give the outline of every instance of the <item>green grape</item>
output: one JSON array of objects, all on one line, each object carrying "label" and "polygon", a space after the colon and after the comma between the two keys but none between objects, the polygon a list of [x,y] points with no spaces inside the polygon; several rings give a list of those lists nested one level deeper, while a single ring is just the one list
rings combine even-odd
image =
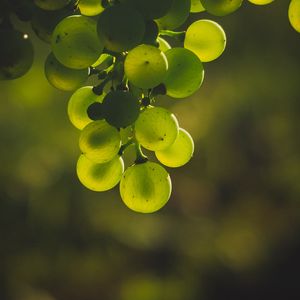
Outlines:
[{"label": "green grape", "polygon": [[40,8],[46,10],[57,10],[62,8],[68,5],[71,1],[72,0],[34,0],[34,3]]},{"label": "green grape", "polygon": [[104,95],[99,96],[94,93],[92,86],[86,86],[81,88],[80,88],[73,93],[68,103],[68,115],[71,122],[75,127],[81,130],[87,125],[92,122],[87,113],[88,107],[92,104],[96,102],[102,103]]},{"label": "green grape", "polygon": [[141,15],[135,10],[131,8],[121,4],[106,8],[103,13],[100,14],[97,27],[99,37],[103,38],[105,46],[108,50],[116,52],[121,52],[129,50],[138,45],[142,41],[145,31],[145,22]]},{"label": "green grape", "polygon": [[61,63],[67,67],[77,69],[82,69],[90,66],[97,61],[103,49],[103,42],[98,37],[96,27],[96,21],[88,17],[79,15],[74,15],[63,19],[55,28],[52,37],[52,49],[55,56]]},{"label": "green grape", "polygon": [[134,128],[135,132],[135,136],[139,143],[145,148],[153,151],[162,150],[170,146],[175,140],[178,134],[179,127],[178,122],[175,116],[169,111],[161,107],[152,107],[148,106],[145,110],[141,112],[135,124]]},{"label": "green grape", "polygon": [[224,31],[220,25],[213,21],[209,20],[200,20],[191,24],[188,28],[186,32],[184,43],[184,47],[192,51],[199,57],[202,62],[208,62],[214,60],[220,56],[223,52],[225,48],[226,44],[226,36]]},{"label": "green grape", "polygon": [[123,175],[120,184],[120,193],[123,201],[127,207],[134,211],[144,213],[152,213],[162,208],[168,201],[170,197],[172,188],[171,180],[169,175],[163,167],[156,163],[147,161],[146,163],[136,164],[128,168]]},{"label": "green grape", "polygon": [[172,48],[165,53],[168,61],[169,65],[166,78],[164,82],[167,90],[167,95],[168,95],[174,98],[184,98],[189,96],[196,92],[200,87],[203,81],[204,77],[204,71],[203,66],[199,58],[191,51],[187,49],[183,48]]},{"label": "green grape", "polygon": [[300,32],[300,0],[292,0],[290,3],[288,11],[288,14],[289,20],[293,28],[298,32]]},{"label": "green grape", "polygon": [[181,128],[180,127],[178,135],[175,141],[172,145],[165,149],[160,151],[156,151],[155,154],[158,160],[163,164],[169,167],[179,167],[185,165],[191,158],[193,154],[194,150],[194,143],[192,138],[188,132]]},{"label": "green grape", "polygon": [[72,91],[78,88],[84,84],[88,77],[89,72],[88,68],[83,69],[79,70],[71,69],[66,67],[59,62],[51,52],[47,58],[45,62],[44,72],[49,83],[56,88],[65,91]]},{"label": "green grape", "polygon": [[157,41],[159,45],[159,47],[158,47],[162,52],[166,52],[167,50],[171,49],[171,47],[168,42],[164,39],[160,37],[159,38],[158,36]]},{"label": "green grape", "polygon": [[257,5],[264,5],[272,3],[274,0],[247,0],[250,2]]},{"label": "green grape", "polygon": [[99,120],[89,123],[82,131],[79,140],[79,145],[80,149],[85,156],[90,160],[97,163],[105,163],[113,159],[117,155],[121,145],[121,139],[119,131],[114,127],[110,125],[104,120]]},{"label": "green grape", "polygon": [[237,10],[241,5],[243,1],[244,0],[201,0],[201,2],[203,6],[206,10],[209,13],[216,16],[224,16],[229,14]]},{"label": "green grape", "polygon": [[22,76],[29,71],[32,65],[34,53],[33,46],[27,34],[11,29],[4,30],[0,30],[0,38],[1,42],[0,49],[0,80],[9,80],[18,78]]},{"label": "green grape", "polygon": [[172,30],[177,28],[184,23],[187,19],[189,15],[191,6],[191,0],[172,0],[172,5],[168,13],[161,18],[157,19],[156,21],[158,24],[160,29],[167,30]]},{"label": "green grape", "polygon": [[129,126],[125,128],[120,128],[120,133],[122,144],[126,144],[129,140],[130,139],[133,137],[133,130],[132,126]]},{"label": "green grape", "polygon": [[167,60],[164,54],[157,48],[153,46],[147,45],[142,44],[131,50],[126,57],[124,65],[125,75],[127,76],[128,80],[132,82],[135,86],[146,89],[155,87],[163,81],[166,75],[168,66]]},{"label": "green grape", "polygon": [[101,0],[80,0],[78,6],[82,15],[90,16],[94,16],[100,14],[104,9],[102,5],[101,4]]},{"label": "green grape", "polygon": [[90,190],[99,192],[104,191],[110,190],[118,184],[121,179],[122,175],[124,171],[124,163],[121,157],[117,155],[111,160],[103,164],[95,163],[90,160],[85,156],[81,155],[78,160],[77,165],[77,175],[81,183]]},{"label": "green grape", "polygon": [[134,123],[138,117],[140,109],[138,98],[129,92],[116,90],[111,92],[106,95],[103,101],[103,111],[104,117],[109,124],[115,127],[120,128],[124,128]]},{"label": "green grape", "polygon": [[200,0],[192,0],[191,3],[191,7],[190,12],[192,13],[196,13],[200,12],[205,11],[205,9],[202,4]]},{"label": "green grape", "polygon": [[166,14],[170,8],[172,4],[172,0],[124,0],[120,1],[123,2],[127,4],[129,4],[139,11],[146,19],[154,19],[162,17]]},{"label": "green grape", "polygon": [[51,37],[55,27],[60,21],[71,14],[71,13],[70,9],[65,8],[55,11],[47,11],[36,7],[34,10],[31,22],[31,25],[33,30],[40,39],[47,43],[51,43]]}]

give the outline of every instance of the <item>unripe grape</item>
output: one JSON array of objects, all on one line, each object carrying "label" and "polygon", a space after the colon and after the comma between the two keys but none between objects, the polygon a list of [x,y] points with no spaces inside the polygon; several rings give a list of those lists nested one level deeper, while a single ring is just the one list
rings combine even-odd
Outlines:
[{"label": "unripe grape", "polygon": [[66,67],[59,62],[51,52],[45,61],[45,65],[44,69],[46,77],[50,84],[56,88],[65,91],[72,91],[78,88],[84,84],[88,77],[89,72],[88,68],[82,69],[71,69]]},{"label": "unripe grape", "polygon": [[104,9],[102,5],[100,0],[80,0],[78,6],[82,15],[91,16],[95,16],[101,13]]},{"label": "unripe grape", "polygon": [[257,5],[266,5],[271,3],[275,0],[247,0],[250,2]]},{"label": "unripe grape", "polygon": [[172,48],[165,53],[168,61],[169,65],[166,78],[164,81],[167,91],[167,95],[168,95],[174,98],[184,98],[189,96],[196,92],[200,87],[203,81],[204,77],[204,71],[203,66],[199,58],[191,51],[187,49],[181,48]]},{"label": "unripe grape", "polygon": [[98,19],[97,29],[99,37],[104,41],[105,48],[111,51],[117,52],[121,52],[129,50],[138,45],[142,40],[144,36],[145,30],[145,22],[141,15],[137,11],[130,7],[120,4],[122,5],[117,5],[106,8],[100,15]]},{"label": "unripe grape", "polygon": [[96,62],[102,52],[104,46],[102,41],[98,37],[96,26],[96,21],[88,17],[79,15],[74,15],[63,19],[55,28],[52,37],[52,49],[55,56],[62,64],[70,68],[78,69],[82,69],[90,66]]},{"label": "unripe grape", "polygon": [[206,10],[209,13],[216,16],[224,16],[229,14],[237,10],[241,5],[243,1],[244,0],[201,0],[201,2],[203,6]]},{"label": "unripe grape", "polygon": [[109,124],[115,127],[120,128],[124,128],[134,123],[138,117],[140,109],[138,98],[129,92],[123,91],[112,91],[106,95],[103,101],[103,113],[104,117]]},{"label": "unripe grape", "polygon": [[134,211],[144,213],[152,213],[162,208],[166,204],[170,197],[172,188],[170,176],[163,167],[156,163],[147,161],[146,163],[136,164],[128,168],[123,175],[120,184],[120,191],[121,197],[126,206]]},{"label": "unripe grape", "polygon": [[190,12],[192,13],[196,13],[200,12],[205,11],[205,9],[202,4],[201,1],[202,0],[191,0],[191,7]]},{"label": "unripe grape", "polygon": [[175,116],[169,111],[161,107],[157,107],[148,106],[140,114],[134,126],[135,136],[139,143],[145,148],[153,151],[162,150],[170,146],[175,140],[178,134],[179,127],[178,122]]},{"label": "unripe grape", "polygon": [[104,120],[99,120],[88,124],[82,131],[79,140],[79,146],[82,153],[89,159],[94,162],[99,163],[105,163],[109,161],[118,154],[121,144],[121,139],[119,131],[114,127],[110,125]]},{"label": "unripe grape", "polygon": [[167,60],[163,52],[162,52],[157,48],[153,46],[147,45],[142,44],[131,50],[128,54],[125,60],[124,66],[125,74],[130,82],[132,82],[135,86],[146,89],[152,88],[156,86],[162,82],[165,78],[167,71],[168,65]]},{"label": "unripe grape", "polygon": [[184,45],[185,48],[190,50],[198,56],[202,62],[208,62],[214,60],[220,56],[223,52],[225,48],[226,44],[226,36],[224,31],[221,26],[217,23],[213,21],[209,20],[200,20],[191,24],[188,28],[185,36]]},{"label": "unripe grape", "polygon": [[193,154],[194,150],[194,143],[192,138],[188,132],[181,128],[180,127],[179,132],[179,133],[175,141],[172,145],[165,149],[160,151],[156,151],[155,154],[158,160],[163,164],[169,167],[179,167],[185,165],[191,158]]},{"label": "unripe grape", "polygon": [[23,33],[12,29],[5,29],[0,31],[0,38],[1,42],[0,49],[0,80],[9,80],[18,78],[22,76],[29,71],[32,65],[34,53],[33,46],[29,38],[28,34]]},{"label": "unripe grape", "polygon": [[165,30],[165,29],[172,30],[177,28],[184,23],[187,19],[189,15],[191,6],[191,0],[173,0],[172,3],[171,7],[166,15],[156,20],[159,26],[159,28]]},{"label": "unripe grape", "polygon": [[300,0],[292,0],[290,3],[288,11],[288,14],[289,20],[293,28],[298,32],[300,32]]},{"label": "unripe grape", "polygon": [[121,157],[117,155],[111,160],[103,164],[95,163],[90,160],[83,155],[81,155],[78,160],[77,165],[77,175],[81,183],[86,187],[91,190],[100,192],[101,191],[106,191],[116,186],[119,182],[121,178],[124,171],[124,163]]},{"label": "unripe grape", "polygon": [[90,105],[96,102],[102,102],[105,95],[96,95],[93,91],[93,86],[85,86],[75,91],[70,98],[68,105],[68,115],[71,122],[75,127],[81,130],[88,124],[92,122],[92,120],[88,115],[87,111]]}]

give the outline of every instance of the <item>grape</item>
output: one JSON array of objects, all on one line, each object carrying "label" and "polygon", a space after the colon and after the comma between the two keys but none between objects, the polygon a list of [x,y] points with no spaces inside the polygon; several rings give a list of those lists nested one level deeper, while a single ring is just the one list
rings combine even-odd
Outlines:
[{"label": "grape", "polygon": [[178,122],[175,116],[169,111],[161,107],[152,107],[148,106],[145,110],[141,112],[135,124],[135,136],[139,143],[145,148],[153,151],[162,150],[170,146],[175,140],[178,134],[179,127],[178,126]]},{"label": "grape", "polygon": [[98,22],[97,28],[99,37],[103,38],[105,46],[108,50],[116,52],[122,52],[131,49],[136,46],[142,41],[145,31],[145,22],[141,15],[135,10],[122,4],[109,7],[102,12],[99,17]]},{"label": "grape", "polygon": [[81,130],[82,129],[88,124],[92,122],[87,113],[87,110],[90,105],[95,102],[99,102],[101,103],[103,101],[104,95],[99,96],[94,93],[93,91],[93,87],[91,86],[87,86],[79,89],[74,92],[70,99],[68,103],[68,115],[71,122],[75,127]]},{"label": "grape", "polygon": [[244,0],[201,0],[201,2],[203,6],[206,10],[209,13],[216,16],[222,16],[227,15],[237,10],[241,5],[243,1]]},{"label": "grape", "polygon": [[115,156],[117,155],[121,145],[121,139],[120,134],[116,128],[110,125],[104,120],[100,120],[89,123],[82,131],[79,140],[79,145],[80,149],[85,156],[92,161],[98,163],[105,163],[111,160]]},{"label": "grape", "polygon": [[82,69],[88,67],[97,61],[103,49],[103,42],[98,37],[96,29],[96,21],[88,17],[79,15],[73,15],[62,20],[55,28],[52,37],[52,49],[55,56],[61,63],[67,67],[77,69]]},{"label": "grape", "polygon": [[247,0],[250,2],[257,5],[264,5],[269,4],[275,0]]},{"label": "grape", "polygon": [[124,163],[121,157],[117,155],[111,160],[105,163],[101,164],[95,163],[91,161],[83,155],[81,155],[78,160],[77,165],[77,175],[81,183],[86,187],[91,190],[100,192],[101,191],[106,191],[113,188],[118,184],[121,178],[124,171]]},{"label": "grape", "polygon": [[101,0],[80,0],[78,6],[82,15],[90,16],[94,16],[100,14],[104,9],[102,5],[101,4]]},{"label": "grape", "polygon": [[55,11],[49,11],[37,8],[35,8],[31,22],[31,24],[32,28],[38,37],[42,40],[47,43],[51,43],[51,37],[56,25],[63,19],[69,15],[70,15],[70,10],[66,8]]},{"label": "grape", "polygon": [[209,20],[200,20],[193,23],[188,27],[185,38],[184,43],[184,47],[190,50],[196,54],[202,62],[208,62],[213,60],[219,57],[223,52],[225,48],[226,44],[226,37],[225,33],[220,25],[213,21]]},{"label": "grape", "polygon": [[153,46],[147,45],[142,44],[131,50],[128,54],[125,60],[124,66],[125,74],[128,78],[135,86],[146,89],[155,87],[163,81],[166,75],[168,66],[167,60],[164,54],[157,48]]},{"label": "grape", "polygon": [[138,98],[132,94],[128,92],[122,91],[112,91],[106,95],[103,101],[103,109],[104,117],[109,124],[115,127],[120,128],[124,128],[134,123],[138,117],[140,108]]},{"label": "grape", "polygon": [[46,59],[44,70],[46,77],[50,84],[56,88],[65,91],[73,91],[79,87],[87,80],[89,71],[88,68],[79,70],[71,69],[66,67],[59,62],[51,52]]},{"label": "grape", "polygon": [[192,13],[196,13],[204,11],[205,9],[202,4],[200,0],[191,0],[191,7],[190,12]]},{"label": "grape", "polygon": [[288,11],[288,14],[289,20],[293,28],[298,32],[300,32],[300,0],[292,0],[290,3]]},{"label": "grape", "polygon": [[46,10],[57,10],[62,8],[68,5],[71,1],[72,0],[34,0],[34,3],[40,8]]},{"label": "grape", "polygon": [[156,20],[159,26],[159,28],[165,30],[165,29],[172,30],[177,28],[184,23],[187,19],[189,15],[191,6],[191,0],[172,0],[172,5],[168,13],[161,18]]},{"label": "grape", "polygon": [[181,48],[172,48],[165,53],[169,64],[169,67],[167,72],[167,76],[164,82],[167,90],[167,95],[168,95],[174,98],[183,98],[187,97],[191,95],[199,89],[203,81],[204,77],[204,71],[203,66],[200,60],[194,53],[187,49]]},{"label": "grape", "polygon": [[147,161],[146,163],[136,164],[128,168],[123,175],[120,184],[120,193],[123,201],[127,207],[134,211],[144,213],[152,213],[162,208],[170,198],[172,186],[170,177],[166,170],[163,167],[156,163]]},{"label": "grape", "polygon": [[0,38],[1,42],[0,49],[0,80],[6,80],[15,79],[20,77],[24,75],[31,68],[33,61],[34,52],[32,44],[27,34],[11,29],[7,29],[3,30],[0,30]]},{"label": "grape", "polygon": [[167,50],[171,49],[171,47],[167,41],[160,37],[159,38],[158,36],[157,41],[159,44],[159,48],[162,52],[166,52]]},{"label": "grape", "polygon": [[171,6],[173,0],[122,0],[124,3],[132,5],[135,8],[147,19],[154,19],[162,17],[167,13]]},{"label": "grape", "polygon": [[160,151],[156,151],[155,154],[158,160],[163,164],[169,167],[178,167],[182,166],[188,162],[191,158],[193,154],[194,150],[194,143],[192,138],[188,132],[181,128],[180,127],[178,135],[175,141],[172,145],[165,149]]}]

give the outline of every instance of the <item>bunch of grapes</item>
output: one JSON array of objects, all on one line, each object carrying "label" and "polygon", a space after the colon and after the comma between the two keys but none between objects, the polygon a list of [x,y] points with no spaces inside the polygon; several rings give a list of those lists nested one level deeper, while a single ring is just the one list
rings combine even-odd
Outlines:
[{"label": "bunch of grapes", "polygon": [[[40,39],[51,45],[51,51],[45,62],[45,74],[50,84],[62,91],[74,91],[68,103],[68,113],[71,123],[80,130],[79,145],[81,153],[77,163],[77,175],[82,184],[93,191],[106,191],[119,184],[121,197],[124,203],[131,209],[138,212],[149,213],[159,210],[167,203],[171,194],[171,180],[169,174],[162,165],[173,168],[183,166],[191,159],[194,149],[193,139],[187,131],[180,127],[176,118],[169,110],[156,105],[156,100],[159,95],[167,95],[176,99],[189,97],[201,87],[204,77],[203,64],[216,59],[223,53],[226,45],[226,36],[221,26],[212,20],[202,19],[196,21],[183,31],[177,31],[187,20],[191,14],[206,11],[213,16],[225,16],[237,10],[244,0],[71,0],[15,0],[1,2],[1,23],[0,34],[2,42],[0,49],[0,79],[13,79],[24,75],[29,69],[33,60],[33,47],[27,34],[15,30],[9,15],[14,12],[22,21],[30,21],[33,30]],[[300,32],[300,0],[292,0],[289,7],[289,18],[293,27]],[[125,170],[123,156],[128,147],[135,147],[136,161]],[[143,152],[145,150],[154,152],[158,162],[151,162]],[[254,4],[262,5],[271,3],[275,0],[248,0]],[[89,77],[94,79],[95,85],[85,85]],[[169,43],[170,39],[174,39],[176,46],[172,48]]]}]

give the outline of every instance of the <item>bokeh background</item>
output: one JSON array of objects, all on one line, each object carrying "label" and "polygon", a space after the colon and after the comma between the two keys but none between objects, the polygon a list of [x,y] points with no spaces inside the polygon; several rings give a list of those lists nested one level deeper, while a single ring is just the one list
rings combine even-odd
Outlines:
[{"label": "bokeh background", "polygon": [[245,2],[242,8],[234,14],[221,18],[209,16],[203,12],[194,18],[210,18],[220,23],[228,35],[228,46],[223,56],[214,62],[205,64],[206,76],[203,86],[196,95],[186,100],[159,99],[158,104],[168,106],[176,115],[181,125],[191,133],[195,141],[196,149],[192,161],[180,169],[169,169],[173,183],[173,194],[168,204],[156,214],[144,215],[132,212],[123,205],[117,189],[104,193],[94,193],[84,188],[76,178],[75,167],[79,153],[78,144],[79,133],[69,122],[66,111],[69,94],[57,91],[48,84],[43,74],[43,63],[49,51],[48,46],[33,36],[36,52],[34,66],[26,76],[10,82],[0,82],[1,101],[0,108],[0,300],[31,300],[239,300],[300,299],[299,269],[300,265],[300,138],[300,35],[290,27],[287,16],[288,0],[276,0],[271,5],[258,7]]}]

